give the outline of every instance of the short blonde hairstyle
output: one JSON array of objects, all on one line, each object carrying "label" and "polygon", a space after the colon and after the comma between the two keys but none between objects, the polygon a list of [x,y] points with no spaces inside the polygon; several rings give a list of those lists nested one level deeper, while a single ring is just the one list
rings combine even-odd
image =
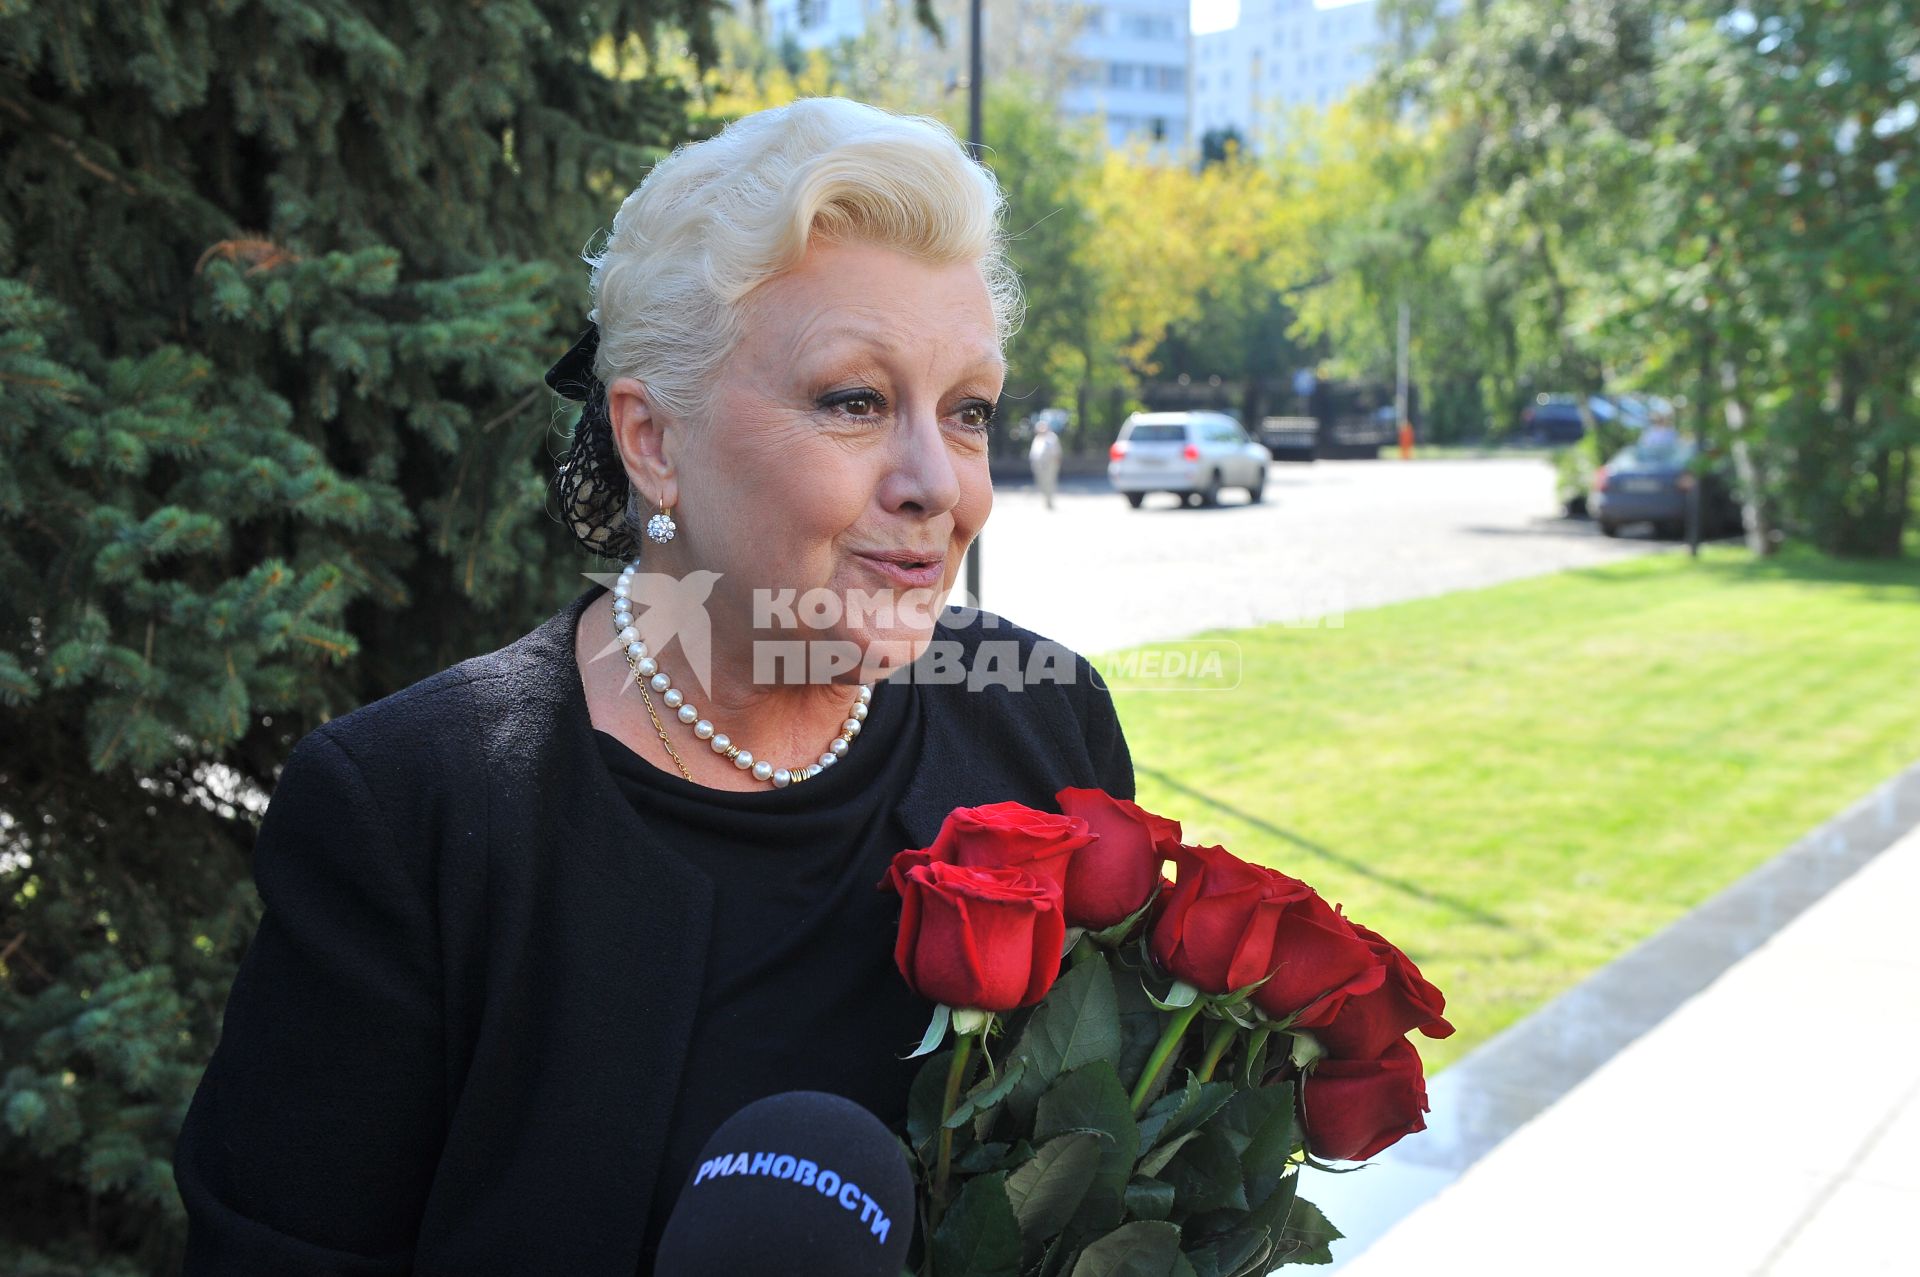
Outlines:
[{"label": "short blonde hairstyle", "polygon": [[594,369],[603,385],[623,376],[637,377],[666,414],[697,424],[704,420],[705,391],[743,334],[744,302],[757,286],[797,264],[813,239],[888,247],[934,263],[978,261],[989,295],[1002,348],[1021,322],[1023,305],[1018,279],[1007,256],[1001,218],[1006,199],[992,173],[974,160],[949,128],[933,117],[899,114],[845,98],[815,96],[741,117],[712,138],[679,146],[625,199],[599,252],[587,254],[600,338]]}]

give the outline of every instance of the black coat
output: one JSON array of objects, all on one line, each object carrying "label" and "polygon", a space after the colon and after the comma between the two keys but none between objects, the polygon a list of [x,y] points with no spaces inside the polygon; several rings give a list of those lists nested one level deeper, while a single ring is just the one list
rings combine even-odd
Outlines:
[{"label": "black coat", "polygon": [[[715,887],[705,875],[656,839],[615,785],[598,752],[573,651],[577,618],[606,588],[596,584],[524,637],[326,723],[300,740],[285,765],[253,850],[253,874],[266,911],[231,989],[222,1036],[184,1121],[173,1166],[190,1225],[184,1277],[378,1274],[633,1277],[702,982]],[[897,813],[922,847],[952,808],[1010,799],[1050,810],[1061,786],[1095,786],[1132,797],[1132,763],[1107,691],[1084,659],[1068,653],[1055,681],[1024,687],[926,684],[923,756]],[[985,640],[1026,663],[1044,639],[983,613],[960,627],[936,626],[935,640],[955,643],[978,674]]]}]

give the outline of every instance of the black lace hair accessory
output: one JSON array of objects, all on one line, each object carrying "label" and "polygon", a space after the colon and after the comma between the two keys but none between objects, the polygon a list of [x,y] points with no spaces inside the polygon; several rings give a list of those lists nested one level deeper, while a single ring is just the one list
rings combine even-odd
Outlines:
[{"label": "black lace hair accessory", "polygon": [[560,396],[583,404],[568,453],[555,471],[554,489],[561,515],[579,543],[591,553],[628,562],[637,556],[639,547],[625,521],[630,485],[614,444],[605,391],[593,368],[599,345],[599,327],[590,321],[587,330],[547,373],[544,382]]}]

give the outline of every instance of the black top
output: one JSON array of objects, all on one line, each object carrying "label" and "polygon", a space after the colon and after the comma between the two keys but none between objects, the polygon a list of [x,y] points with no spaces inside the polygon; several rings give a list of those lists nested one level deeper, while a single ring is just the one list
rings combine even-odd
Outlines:
[{"label": "black top", "polygon": [[[173,1167],[187,1217],[185,1277],[509,1277],[562,1271],[573,1277],[632,1277],[637,1268],[704,991],[714,916],[714,883],[624,798],[598,749],[575,656],[576,624],[607,592],[596,583],[523,637],[337,717],[301,738],[280,775],[253,850],[253,875],[266,910],[232,985],[220,1038],[180,1130]],[[1132,797],[1131,757],[1107,691],[1083,657],[1061,662],[1064,679],[1008,689],[996,677],[920,684],[922,756],[893,813],[924,847],[953,807],[1012,800],[1047,808],[1060,786],[1099,786]],[[990,644],[1011,643],[1024,669],[1043,639],[989,614],[942,613],[934,641],[959,648],[961,669],[986,670]],[[792,1014],[812,1015],[818,991]]]},{"label": "black top", "polygon": [[[735,1112],[755,1100],[788,1090],[827,1091],[859,1103],[892,1127],[904,1124],[908,1090],[918,1062],[904,1059],[921,1037],[934,1008],[909,990],[891,958],[900,909],[898,897],[875,889],[892,855],[913,842],[894,810],[921,756],[919,689],[912,683],[881,682],[874,688],[867,718],[842,760],[796,786],[741,792],[706,787],[641,759],[616,737],[595,729],[597,747],[621,791],[653,830],[714,884],[714,912],[704,982],[652,1201],[639,1272],[649,1273],[665,1224],[708,1137]],[[708,748],[683,727],[675,749]],[[672,763],[655,740],[661,763]]]}]

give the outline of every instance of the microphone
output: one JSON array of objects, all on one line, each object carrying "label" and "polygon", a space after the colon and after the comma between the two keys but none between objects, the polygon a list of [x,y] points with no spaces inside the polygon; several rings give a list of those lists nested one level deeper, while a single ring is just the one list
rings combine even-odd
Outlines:
[{"label": "microphone", "polygon": [[794,1090],[748,1104],[719,1127],[702,1148],[694,1170],[667,1223],[655,1260],[655,1277],[739,1277],[743,1274],[780,1273],[789,1277],[900,1277],[915,1227],[915,1193],[904,1147],[879,1119],[855,1102],[823,1092]]}]

